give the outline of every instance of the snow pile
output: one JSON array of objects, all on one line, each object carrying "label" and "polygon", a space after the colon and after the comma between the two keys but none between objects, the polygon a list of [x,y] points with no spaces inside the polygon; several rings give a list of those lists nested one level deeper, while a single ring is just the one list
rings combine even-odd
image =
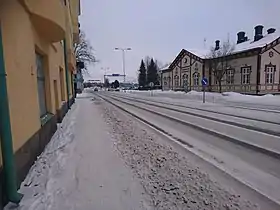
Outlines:
[{"label": "snow pile", "polygon": [[[253,105],[258,106],[256,105],[270,106],[274,106],[274,107],[271,108],[277,108],[276,106],[279,106],[280,102],[280,96],[276,95],[269,94],[261,96],[247,95],[234,92],[226,92],[222,93],[212,92],[206,92],[205,94],[206,100],[207,102],[216,103],[220,103],[233,102],[242,104]],[[145,96],[155,96],[168,98],[175,99],[180,99],[197,100],[202,101],[203,97],[203,92],[193,91],[194,90],[191,91],[186,93],[182,91],[173,91],[171,90],[167,91],[157,90],[153,90],[151,95],[151,91],[134,91],[136,90],[128,92],[128,93],[137,94]]]},{"label": "snow pile", "polygon": [[[63,170],[68,155],[72,152],[74,135],[75,120],[78,107],[74,104],[71,109],[67,114],[64,119],[62,123],[58,125],[58,129],[45,149],[42,154],[38,156],[37,160],[32,167],[23,183],[21,184],[20,191],[24,196],[22,201],[17,209],[24,210],[32,210],[49,209],[54,199],[55,194],[59,193],[56,189],[56,180],[52,179]],[[13,208],[12,204],[10,204],[4,209],[8,210]]]},{"label": "snow pile", "polygon": [[264,95],[262,96],[246,95],[233,92],[226,92],[221,95],[225,96],[224,99],[228,101],[244,102],[253,103],[263,104],[272,105],[279,105],[280,103],[280,96],[275,96],[271,94]]},{"label": "snow pile", "polygon": [[[234,92],[215,93],[213,92],[206,92],[206,101],[213,102],[237,102],[247,104],[254,104],[276,106],[280,104],[280,96],[275,96],[271,94],[263,95],[264,96],[248,95],[242,94]],[[203,92],[191,91],[187,93],[187,95],[186,99],[193,99],[202,100],[203,94]]]}]

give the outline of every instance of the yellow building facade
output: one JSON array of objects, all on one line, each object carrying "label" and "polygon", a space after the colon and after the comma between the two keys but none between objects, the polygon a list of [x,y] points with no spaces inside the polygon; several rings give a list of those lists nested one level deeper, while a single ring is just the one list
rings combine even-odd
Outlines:
[{"label": "yellow building facade", "polygon": [[[79,41],[79,28],[78,17],[80,14],[80,0],[0,0],[0,22],[3,64],[5,74],[7,97],[9,112],[10,125],[12,146],[17,185],[23,180],[33,162],[49,141],[56,130],[56,126],[57,122],[61,122],[63,117],[69,108],[74,102],[73,85],[73,77],[76,67],[76,62],[74,54],[74,44]],[[1,140],[2,146],[0,158],[1,196],[0,206],[5,204],[3,200],[9,200],[9,195],[6,195],[8,190],[3,187],[5,178],[4,174],[2,173],[5,157],[3,153],[5,143],[1,134]],[[2,127],[1,131],[5,132]]]}]

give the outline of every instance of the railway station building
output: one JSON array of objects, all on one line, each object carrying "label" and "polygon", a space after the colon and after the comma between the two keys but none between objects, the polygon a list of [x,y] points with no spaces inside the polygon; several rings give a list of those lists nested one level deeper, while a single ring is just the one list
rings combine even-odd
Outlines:
[{"label": "railway station building", "polygon": [[[263,25],[259,25],[254,28],[254,36],[249,39],[244,31],[237,32],[237,41],[233,45],[233,49],[231,53],[226,56],[228,66],[221,80],[221,88],[222,92],[231,91],[249,94],[265,94],[269,93],[274,94],[280,92],[280,33],[273,28],[268,28],[264,35]],[[216,58],[210,58],[209,56],[210,50],[194,50],[182,49],[181,51],[173,61],[170,66],[162,71],[162,86],[163,90],[184,90],[188,91],[193,90],[202,91],[201,79],[204,77],[208,78],[209,84],[206,90],[215,92],[219,90],[218,82],[211,67],[210,66],[214,59],[218,61],[224,59],[223,57]],[[215,48],[219,49],[220,42],[217,39]]]}]

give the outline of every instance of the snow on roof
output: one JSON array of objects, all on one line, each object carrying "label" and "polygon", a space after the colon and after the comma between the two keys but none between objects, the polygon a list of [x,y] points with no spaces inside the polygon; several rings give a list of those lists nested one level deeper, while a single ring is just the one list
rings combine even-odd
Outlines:
[{"label": "snow on roof", "polygon": [[240,52],[249,50],[258,48],[263,47],[268,44],[269,44],[275,40],[280,37],[280,33],[279,32],[275,32],[271,34],[266,34],[263,38],[255,42],[251,40],[249,40],[245,42],[238,44],[235,45],[235,50],[234,48],[233,53],[238,53]]},{"label": "snow on roof", "polygon": [[169,63],[165,64],[162,68],[161,66],[160,70],[164,70],[168,69],[171,63]]},{"label": "snow on roof", "polygon": [[186,50],[195,55],[201,58],[206,58],[210,51],[208,50],[210,49],[199,49],[201,50],[197,49],[186,49]]},{"label": "snow on roof", "polygon": [[[278,31],[271,34],[267,34],[261,39],[257,41],[249,40],[245,42],[237,44],[236,43],[233,51],[232,54],[234,54],[249,50],[263,47],[268,44],[269,44],[275,40],[280,37],[280,32]],[[197,56],[201,58],[206,58],[208,57],[210,53],[210,49],[187,49],[186,47],[186,50]]]}]

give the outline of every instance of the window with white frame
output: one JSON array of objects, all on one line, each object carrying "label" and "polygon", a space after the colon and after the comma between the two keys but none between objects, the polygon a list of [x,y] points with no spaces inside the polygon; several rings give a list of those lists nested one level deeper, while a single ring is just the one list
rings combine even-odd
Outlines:
[{"label": "window with white frame", "polygon": [[234,69],[228,69],[226,73],[227,79],[227,84],[234,84]]},{"label": "window with white frame", "polygon": [[241,67],[241,83],[244,84],[250,84],[251,67],[252,66],[247,66],[245,67]]},{"label": "window with white frame", "polygon": [[266,84],[273,84],[275,80],[274,79],[275,75],[276,67],[275,65],[266,65],[265,68],[265,80]]},{"label": "window with white frame", "polygon": [[40,113],[40,117],[42,117],[46,115],[47,113],[46,96],[46,85],[44,68],[43,61],[43,56],[40,55],[36,53],[36,60],[37,76],[37,80],[38,96]]},{"label": "window with white frame", "polygon": [[199,78],[200,76],[198,72],[195,72],[193,75],[193,84],[194,86],[198,86],[199,84]]}]

